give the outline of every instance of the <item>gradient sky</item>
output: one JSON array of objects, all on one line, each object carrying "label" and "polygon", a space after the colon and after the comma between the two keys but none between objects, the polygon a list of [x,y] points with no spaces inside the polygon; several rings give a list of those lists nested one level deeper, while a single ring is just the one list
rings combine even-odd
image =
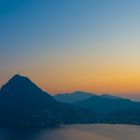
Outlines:
[{"label": "gradient sky", "polygon": [[61,92],[69,92],[77,90],[81,90],[99,93],[126,94],[136,94],[140,93],[140,0],[0,0],[0,83],[1,87],[13,74],[18,73],[27,76],[42,88],[48,92],[52,93]]}]

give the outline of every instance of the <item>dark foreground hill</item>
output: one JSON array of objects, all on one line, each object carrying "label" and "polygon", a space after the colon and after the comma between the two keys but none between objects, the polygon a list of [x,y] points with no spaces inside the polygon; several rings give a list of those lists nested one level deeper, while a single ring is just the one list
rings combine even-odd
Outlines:
[{"label": "dark foreground hill", "polygon": [[79,123],[90,122],[94,120],[93,117],[90,116],[90,113],[88,113],[82,109],[63,103],[57,101],[53,98],[47,93],[43,91],[38,87],[30,80],[26,77],[20,76],[21,75],[16,75],[12,78],[1,88],[0,93],[0,125],[5,125],[18,126],[16,125],[25,126],[35,126],[33,125],[42,126],[46,126],[50,127],[55,126],[61,123]]}]

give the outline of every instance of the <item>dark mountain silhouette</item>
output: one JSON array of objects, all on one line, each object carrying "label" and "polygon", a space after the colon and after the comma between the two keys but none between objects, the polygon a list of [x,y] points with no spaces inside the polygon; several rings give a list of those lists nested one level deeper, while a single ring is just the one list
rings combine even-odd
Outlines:
[{"label": "dark mountain silhouette", "polygon": [[134,108],[131,108],[123,109],[107,113],[98,115],[98,117],[97,122],[102,123],[107,123],[111,124],[109,123],[118,124],[131,124],[140,125],[140,116],[139,118],[140,114],[140,108],[136,108],[138,107]]},{"label": "dark mountain silhouette", "polygon": [[99,96],[110,99],[125,99],[120,97],[107,94],[103,94]]},{"label": "dark mountain silhouette", "polygon": [[131,109],[140,109],[140,104],[139,102],[135,102],[128,99],[119,98],[117,99],[108,98],[100,96],[93,96],[89,98],[81,101],[76,102],[73,104],[77,106],[91,111],[95,113],[107,113],[120,110]]},{"label": "dark mountain silhouette", "polygon": [[77,92],[70,93],[56,94],[54,97],[55,99],[61,102],[68,103],[72,103],[82,100],[86,99],[94,95],[94,94],[86,92],[80,91],[75,91]]},{"label": "dark mountain silhouette", "polygon": [[86,123],[117,123],[136,124],[140,124],[140,117],[139,119],[140,111],[140,102],[136,102],[126,99],[109,95],[103,95],[99,96],[88,93],[80,92],[79,91],[72,94],[72,97],[69,97],[71,101],[73,96],[75,100],[81,99],[77,102],[66,104],[68,103],[63,103],[56,100],[51,96],[47,93],[42,90],[37,86],[29,79],[20,75],[16,75],[8,81],[0,90],[0,126],[35,126],[39,127],[40,126],[51,127],[56,126],[60,124]]},{"label": "dark mountain silhouette", "polygon": [[30,80],[26,77],[20,76],[21,75],[16,75],[12,78],[1,88],[0,93],[0,124],[3,125],[40,125],[51,126],[56,125],[60,123],[72,123],[88,121],[89,119],[89,115],[87,115],[87,112],[83,110],[57,101],[47,93],[43,91],[38,87]]},{"label": "dark mountain silhouette", "polygon": [[120,124],[118,123],[125,124],[135,124],[139,125],[140,123],[140,102],[136,102],[128,99],[115,97],[115,98],[111,96],[107,96],[107,98],[106,99],[106,94],[105,97],[99,96],[93,96],[87,99],[73,103],[74,105],[88,110],[89,111],[94,113],[95,115],[96,113],[96,118],[98,123],[111,123]]},{"label": "dark mountain silhouette", "polygon": [[[13,124],[15,125],[21,123],[21,124],[32,123],[37,123],[41,122],[40,119],[42,120],[42,116],[45,116],[45,113],[43,111],[47,110],[48,111],[49,109],[53,110],[55,109],[54,105],[56,104],[56,101],[50,96],[39,88],[26,77],[20,76],[21,75],[16,75],[11,79],[1,88],[0,95],[0,111],[1,113],[0,120],[3,120],[3,124]],[[54,120],[50,118],[46,118],[48,119],[46,123],[50,123],[52,124]]]}]

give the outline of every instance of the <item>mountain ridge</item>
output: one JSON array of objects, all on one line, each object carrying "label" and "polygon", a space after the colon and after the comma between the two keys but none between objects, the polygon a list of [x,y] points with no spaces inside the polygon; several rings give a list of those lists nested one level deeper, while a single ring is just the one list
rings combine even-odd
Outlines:
[{"label": "mountain ridge", "polygon": [[88,115],[87,111],[85,111],[74,106],[63,103],[57,101],[51,96],[46,92],[45,92],[36,85],[28,78],[23,76],[17,75],[15,75],[1,88],[0,93],[0,125],[9,125],[16,126],[20,125],[25,126],[29,125],[38,126],[46,126],[48,127],[57,125],[61,123],[66,123],[64,124],[71,123],[78,123],[87,122],[92,118],[89,118],[90,114]]},{"label": "mountain ridge", "polygon": [[27,77],[19,75],[14,75],[0,90],[0,126],[21,126],[19,127],[28,126],[32,126],[43,127],[41,126],[49,127],[53,127],[62,124],[88,123],[115,123],[136,124],[140,124],[139,113],[140,115],[140,102],[135,102],[128,99],[118,97],[110,95],[97,95],[80,91],[77,91],[69,95],[73,95],[78,98],[84,95],[84,99],[79,98],[81,99],[73,103],[63,103],[54,99],[52,96],[45,92],[35,84]]},{"label": "mountain ridge", "polygon": [[87,92],[81,91],[74,91],[76,92],[66,93],[59,93],[53,96],[56,100],[61,102],[68,103],[72,103],[84,100],[90,97],[95,96],[101,97],[109,99],[127,99],[129,98],[125,98],[121,97],[108,94],[104,94],[98,95],[94,93]]},{"label": "mountain ridge", "polygon": [[54,95],[53,97],[57,100],[61,102],[67,103],[71,103],[81,100],[86,99],[94,95],[94,94],[88,92],[78,91],[74,91],[76,92],[68,93],[62,93]]}]

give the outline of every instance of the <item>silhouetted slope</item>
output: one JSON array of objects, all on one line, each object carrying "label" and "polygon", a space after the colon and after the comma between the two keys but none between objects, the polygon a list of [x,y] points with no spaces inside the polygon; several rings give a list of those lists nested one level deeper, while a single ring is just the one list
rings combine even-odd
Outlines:
[{"label": "silhouetted slope", "polygon": [[77,92],[70,93],[56,94],[54,97],[55,99],[61,102],[68,103],[72,103],[82,100],[86,99],[94,95],[95,94],[92,94],[87,92],[79,91],[75,91]]},{"label": "silhouetted slope", "polygon": [[89,121],[90,117],[89,118],[90,114],[85,111],[76,107],[71,106],[57,101],[47,93],[43,91],[39,88],[31,81],[26,77],[20,76],[21,75],[16,75],[7,82],[1,89],[0,94],[0,124],[3,125],[38,125],[53,126],[62,123],[72,123]]},{"label": "silhouetted slope", "polygon": [[[71,104],[62,103],[56,100],[51,96],[47,93],[43,91],[38,87],[29,79],[20,75],[16,75],[8,81],[0,90],[0,126],[45,126],[50,127],[55,126],[60,124],[83,123],[119,123],[136,124],[140,124],[140,117],[139,119],[140,111],[140,103],[131,101],[131,100],[109,96],[105,97],[87,94],[88,93],[78,92],[74,93],[75,97],[81,96],[87,98]],[[92,97],[87,97],[87,95],[90,96]]]},{"label": "silhouetted slope", "polygon": [[[57,102],[47,93],[43,91],[38,87],[31,81],[26,77],[21,76],[19,75],[15,75],[15,76],[7,82],[1,89],[0,94],[1,92],[0,97],[8,101],[8,100],[13,102],[13,104],[18,102],[19,104],[19,106],[22,102],[22,101],[26,104],[32,106],[34,104],[38,104],[38,108],[43,106],[46,105],[48,105],[44,107],[50,107],[50,105],[54,105],[52,104]],[[42,104],[39,104],[40,103]]]},{"label": "silhouetted slope", "polygon": [[96,113],[106,113],[114,111],[129,109],[140,109],[140,103],[131,101],[132,100],[120,98],[121,99],[115,99],[107,98],[99,96],[93,96],[89,98],[78,102],[75,102],[74,105],[78,106]]},{"label": "silhouetted slope", "polygon": [[120,98],[116,99],[107,98],[99,96],[93,96],[85,100],[74,103],[74,105],[88,110],[89,111],[93,112],[97,119],[96,122],[101,123],[111,123],[120,124],[118,123],[125,124],[140,124],[140,102],[135,102],[128,99]]},{"label": "silhouetted slope", "polygon": [[140,125],[140,109],[136,107],[136,109],[134,108],[129,108],[115,111],[101,115],[100,116],[98,119],[98,122],[103,123],[108,123],[123,124],[133,124]]},{"label": "silhouetted slope", "polygon": [[[50,114],[54,115],[55,105],[57,102],[49,95],[43,91],[39,88],[26,77],[20,76],[21,75],[16,75],[11,79],[1,88],[0,95],[0,111],[1,113],[0,120],[6,120],[2,122],[4,123],[13,124],[19,124],[19,123],[23,124],[31,122],[34,123],[41,123],[42,120],[43,122],[43,117],[46,116],[46,120],[45,123],[50,124],[52,125],[53,123],[55,124],[57,120],[56,118],[54,119],[46,115],[50,110]],[[43,112],[46,110],[49,111],[47,112]]]},{"label": "silhouetted slope", "polygon": [[110,99],[125,99],[120,97],[107,94],[103,94],[99,96],[102,97]]}]

